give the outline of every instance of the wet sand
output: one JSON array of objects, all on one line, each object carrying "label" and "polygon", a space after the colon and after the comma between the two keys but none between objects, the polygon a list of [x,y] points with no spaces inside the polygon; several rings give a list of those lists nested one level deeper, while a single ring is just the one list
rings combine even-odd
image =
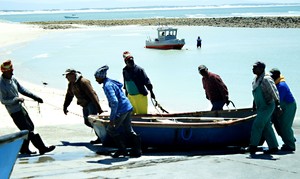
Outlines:
[{"label": "wet sand", "polygon": [[[300,154],[297,150],[295,153],[285,153],[281,152],[275,155],[264,155],[260,153],[254,158],[250,158],[248,154],[241,154],[233,148],[208,150],[180,151],[146,151],[141,158],[122,158],[114,159],[109,156],[102,155],[98,155],[94,152],[104,149],[99,145],[92,145],[88,143],[94,136],[93,132],[83,125],[79,124],[72,124],[68,125],[62,125],[37,127],[37,130],[42,136],[48,144],[53,144],[57,146],[53,152],[44,155],[26,156],[20,155],[15,165],[11,178],[224,178],[272,178],[295,179],[300,177]],[[299,134],[299,124],[295,125],[297,141],[300,141]],[[300,148],[299,142],[297,142],[297,148]]]}]

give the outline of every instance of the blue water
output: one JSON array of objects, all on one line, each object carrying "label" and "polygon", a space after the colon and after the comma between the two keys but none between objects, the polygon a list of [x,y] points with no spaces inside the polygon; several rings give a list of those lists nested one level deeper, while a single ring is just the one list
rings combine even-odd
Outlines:
[{"label": "blue water", "polygon": [[[201,64],[205,64],[209,70],[220,75],[228,87],[231,99],[238,108],[251,107],[252,103],[251,83],[254,77],[252,73],[252,65],[257,59],[265,62],[268,70],[274,67],[280,68],[298,102],[300,98],[300,85],[298,77],[300,73],[299,69],[300,63],[300,29],[251,28],[194,27],[178,26],[178,38],[185,38],[186,44],[182,50],[157,50],[144,48],[147,37],[156,37],[156,27],[124,26],[126,27],[107,27],[91,28],[87,30],[53,31],[39,38],[28,43],[8,47],[0,49],[1,59],[12,58],[15,68],[15,76],[20,79],[42,85],[42,82],[47,82],[49,87],[66,89],[67,81],[62,75],[66,68],[74,68],[82,72],[85,77],[90,79],[100,98],[105,99],[101,86],[95,82],[93,74],[96,70],[103,65],[107,64],[110,68],[108,72],[108,77],[122,81],[122,69],[125,65],[122,58],[122,52],[127,50],[131,52],[135,59],[136,63],[145,69],[153,84],[155,93],[158,101],[166,110],[179,112],[201,110],[209,110],[212,106],[205,97],[200,76],[196,68]],[[196,49],[196,39],[200,35],[203,40],[202,49]],[[300,114],[298,108],[297,119]]]},{"label": "blue water", "polygon": [[243,17],[248,16],[300,16],[300,4],[284,4],[280,5],[276,4],[272,4],[266,5],[238,5],[216,6],[207,6],[185,7],[168,7],[146,8],[113,9],[92,9],[61,11],[63,10],[49,11],[0,11],[0,20],[16,22],[37,21],[44,21],[67,20],[71,20],[63,17],[75,13],[79,18],[75,20],[92,20],[115,19],[125,19],[148,18],[156,18],[160,17],[167,18],[182,17],[186,18],[199,17],[228,17],[239,16]]}]

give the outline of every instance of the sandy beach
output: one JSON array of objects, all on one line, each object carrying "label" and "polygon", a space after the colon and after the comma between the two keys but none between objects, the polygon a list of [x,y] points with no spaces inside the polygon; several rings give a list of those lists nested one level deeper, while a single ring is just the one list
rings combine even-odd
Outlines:
[{"label": "sandy beach", "polygon": [[[74,100],[69,108],[69,114],[65,115],[62,110],[65,91],[50,88],[46,85],[35,85],[28,82],[20,81],[23,86],[43,99],[44,103],[39,105],[32,100],[25,97],[25,106],[36,127],[36,132],[39,132],[47,144],[57,146],[53,152],[43,155],[23,156],[19,156],[16,162],[11,178],[124,178],[224,178],[274,178],[275,174],[277,178],[299,178],[300,174],[300,153],[297,151],[293,153],[281,153],[274,155],[266,155],[260,154],[255,158],[249,158],[249,154],[241,154],[235,150],[229,148],[209,151],[202,150],[190,151],[152,151],[146,152],[141,158],[125,158],[113,159],[109,156],[103,155],[97,155],[95,152],[102,149],[102,145],[91,145],[89,141],[96,138],[94,132],[89,128],[84,125],[81,113],[81,109]],[[0,47],[5,49],[7,46],[29,42],[31,40],[48,33],[55,33],[55,30],[52,31],[46,30],[36,25],[0,23]],[[0,105],[1,124],[0,131],[0,135],[18,131],[7,112],[4,106]],[[294,128],[297,141],[297,150],[300,146],[300,126],[299,121],[295,121]],[[109,109],[105,100],[99,102],[105,110]],[[32,145],[31,150],[35,150]],[[280,137],[278,139],[281,145]]]}]

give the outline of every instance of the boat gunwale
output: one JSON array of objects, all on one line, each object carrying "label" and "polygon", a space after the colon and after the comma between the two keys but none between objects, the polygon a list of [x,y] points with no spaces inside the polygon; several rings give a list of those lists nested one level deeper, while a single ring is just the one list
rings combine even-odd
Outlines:
[{"label": "boat gunwale", "polygon": [[24,130],[17,132],[0,136],[0,146],[5,144],[13,142],[19,139],[27,139],[29,131],[27,130]]},{"label": "boat gunwale", "polygon": [[[131,123],[133,127],[147,127],[166,128],[216,128],[216,127],[220,128],[239,124],[243,122],[252,120],[256,117],[256,113],[252,115],[241,118],[226,118],[229,120],[210,121],[212,122],[203,121],[199,120],[199,122],[188,122],[190,123],[179,122],[165,123],[161,121],[134,121],[133,119]],[[90,116],[90,117],[93,121],[94,124],[97,121],[99,121],[105,125],[106,124],[110,122],[108,118],[98,118],[100,117],[98,116]],[[167,118],[162,120],[169,120],[168,116]],[[92,118],[94,117],[98,117],[97,119]],[[144,119],[147,120],[149,119]]]}]

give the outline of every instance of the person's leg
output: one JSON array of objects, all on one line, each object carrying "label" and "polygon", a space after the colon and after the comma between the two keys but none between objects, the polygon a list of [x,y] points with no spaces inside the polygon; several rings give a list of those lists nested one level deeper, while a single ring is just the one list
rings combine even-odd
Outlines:
[{"label": "person's leg", "polygon": [[147,96],[141,95],[143,94],[139,94],[137,95],[128,95],[128,98],[133,107],[133,109],[132,113],[135,114],[147,114],[148,112],[148,100]]},{"label": "person's leg", "polygon": [[135,114],[137,113],[138,104],[135,99],[136,99],[135,96],[137,95],[132,95],[128,94],[128,96],[127,96],[130,102],[133,107],[133,109],[132,113]]},{"label": "person's leg", "polygon": [[131,114],[129,111],[126,115],[125,120],[124,118],[123,124],[124,130],[126,134],[127,137],[128,135],[131,145],[132,143],[132,149],[130,153],[130,156],[133,157],[140,157],[142,155],[141,144],[141,140],[140,136],[135,133],[132,127],[131,122]]},{"label": "person's leg", "polygon": [[264,153],[269,154],[270,154],[274,153],[278,151],[278,144],[274,131],[272,127],[271,118],[275,108],[275,103],[271,103],[271,104],[264,107],[262,111],[263,116],[262,121],[263,119],[264,123],[262,134],[262,137],[265,138],[266,141],[268,145],[269,149],[264,151]]},{"label": "person's leg", "polygon": [[55,145],[54,147],[53,145],[48,147],[46,146],[45,145],[39,134],[34,134],[32,138],[31,136],[31,141],[34,146],[39,150],[40,155],[42,155],[49,152],[53,151],[55,149]]},{"label": "person's leg", "polygon": [[30,151],[29,147],[29,143],[32,135],[33,135],[34,126],[25,109],[23,108],[19,111],[11,114],[11,116],[15,124],[18,128],[18,129],[23,130],[27,130],[29,131],[28,138],[24,140],[24,141],[20,150],[20,153],[23,154],[36,154],[36,152],[34,152]]},{"label": "person's leg", "polygon": [[124,156],[128,155],[127,151],[126,150],[126,146],[124,140],[124,136],[121,135],[118,131],[119,127],[124,124],[123,123],[123,122],[127,115],[127,113],[123,114],[119,117],[114,120],[114,122],[115,126],[109,125],[107,128],[107,132],[112,138],[114,142],[118,148],[118,150],[111,156],[114,158],[118,158],[120,156]]},{"label": "person's leg", "polygon": [[[96,106],[91,102],[85,107],[83,107],[83,111],[84,121],[85,125],[94,129],[94,128],[93,124],[90,123],[88,119],[88,116],[91,115],[97,115],[98,112]],[[97,139],[95,140],[91,140],[90,143],[93,144],[98,144],[102,143],[100,136],[96,133],[96,131],[95,129],[95,133],[97,137]]]},{"label": "person's leg", "polygon": [[267,143],[269,147],[269,150],[274,150],[274,151],[276,150],[277,152],[278,148],[278,144],[274,131],[272,127],[272,123],[269,121],[268,123],[267,121],[265,128],[263,132],[263,135],[266,140]]},{"label": "person's leg", "polygon": [[290,104],[285,103],[282,107],[283,111],[283,114],[280,116],[279,121],[279,125],[280,129],[282,132],[281,136],[284,143],[282,150],[288,150],[295,151],[296,148],[295,141],[294,133],[292,127],[296,111],[296,103],[288,103]]},{"label": "person's leg", "polygon": [[[16,125],[22,130],[29,130],[28,140],[31,141],[34,146],[38,149],[40,154],[43,155],[43,154],[54,150],[56,146],[52,146],[46,147],[43,142],[39,134],[34,134],[33,129],[34,131],[34,126],[27,112],[23,107],[22,110],[20,112],[11,114],[12,118],[13,118]],[[32,152],[28,149],[28,145],[26,143],[28,151],[28,152]],[[24,148],[26,147],[25,145]],[[28,143],[29,145],[29,142]]]},{"label": "person's leg", "polygon": [[[83,107],[82,111],[83,111],[84,124],[89,127],[92,128],[93,128],[91,124],[88,119],[88,117],[90,114],[91,107],[88,105],[84,107]],[[89,104],[91,104],[90,102]]]},{"label": "person's leg", "polygon": [[[258,146],[263,135],[263,133],[268,122],[271,126],[270,119],[270,114],[272,114],[274,109],[273,107],[273,110],[271,105],[269,108],[265,107],[262,109],[258,109],[257,111],[257,115],[253,123],[251,131],[250,145],[254,146]],[[264,137],[266,140],[268,139],[264,136]]]}]

